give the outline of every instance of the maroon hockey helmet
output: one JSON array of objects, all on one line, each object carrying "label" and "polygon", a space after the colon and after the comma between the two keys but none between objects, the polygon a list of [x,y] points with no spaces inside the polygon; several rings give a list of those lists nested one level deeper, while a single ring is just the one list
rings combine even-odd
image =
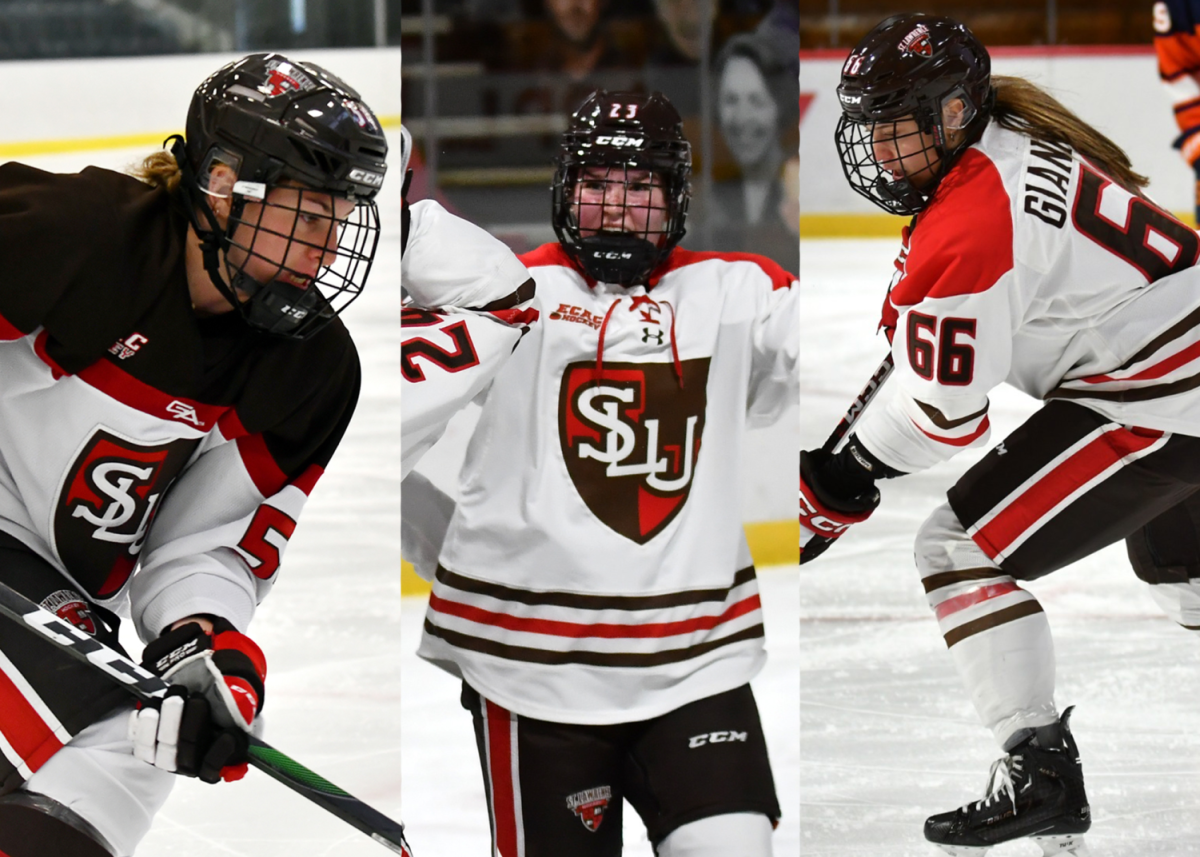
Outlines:
[{"label": "maroon hockey helmet", "polygon": [[[289,338],[304,338],[324,326],[360,294],[369,273],[379,238],[379,219],[375,201],[386,172],[387,141],[377,118],[354,89],[318,65],[293,61],[279,54],[253,54],[224,66],[202,83],[193,96],[186,123],[186,140],[175,136],[171,150],[185,175],[181,187],[193,226],[202,240],[206,268],[214,284],[253,328]],[[275,205],[270,190],[283,186],[301,189],[291,196],[292,229],[287,246],[305,244],[323,249],[318,273],[293,271],[276,258],[267,260],[279,270],[264,283],[247,273],[246,262],[231,264],[230,251],[235,248],[246,259],[267,259],[258,243],[266,229],[258,227],[264,210]],[[328,234],[319,246],[296,235],[305,192],[354,202],[351,214],[344,220],[328,219]],[[209,203],[211,174],[218,164],[236,172],[228,223],[221,229]],[[247,204],[255,204],[256,221],[247,217]]]},{"label": "maroon hockey helmet", "polygon": [[[628,286],[645,282],[653,270],[664,261],[685,233],[685,220],[690,196],[691,148],[683,133],[681,116],[662,93],[612,92],[599,90],[591,94],[572,115],[562,139],[552,190],[552,224],[563,248],[594,280]],[[604,208],[639,212],[646,227],[632,232],[617,228],[581,229],[581,219],[589,215],[598,217]],[[649,171],[656,187],[661,187],[662,206],[632,200],[644,198],[646,182],[637,174]],[[585,200],[581,191],[591,187],[592,201]],[[662,220],[661,228],[649,228],[652,220]]]},{"label": "maroon hockey helmet", "polygon": [[[843,110],[835,135],[844,172],[851,188],[891,214],[913,215],[925,207],[957,156],[980,137],[989,118],[994,100],[988,51],[966,26],[948,17],[911,13],[888,17],[868,33],[852,51],[843,66],[837,93]],[[943,109],[955,98],[964,106],[954,116],[954,124],[947,128]],[[899,134],[896,122],[913,119],[916,129]],[[950,131],[964,131],[953,146],[949,141]],[[881,152],[892,156],[880,161]]]}]

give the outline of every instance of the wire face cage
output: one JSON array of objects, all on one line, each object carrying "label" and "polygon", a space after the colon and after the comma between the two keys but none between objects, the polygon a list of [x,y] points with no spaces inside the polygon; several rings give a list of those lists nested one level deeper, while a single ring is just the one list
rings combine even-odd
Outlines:
[{"label": "wire face cage", "polygon": [[837,147],[846,179],[852,189],[889,213],[908,216],[915,215],[927,205],[947,165],[943,150],[929,133],[924,135],[914,120],[895,122],[856,121],[843,114],[837,126],[835,134]]},{"label": "wire face cage", "polygon": [[225,231],[225,258],[231,285],[238,293],[240,310],[250,324],[269,333],[298,339],[311,335],[343,311],[361,293],[370,270],[381,232],[375,202],[360,202],[289,184],[268,187],[240,181],[235,189],[236,202]]},{"label": "wire face cage", "polygon": [[628,285],[644,280],[667,256],[683,235],[687,204],[686,182],[641,165],[635,161],[621,164],[596,164],[578,163],[562,167],[556,177],[554,188],[555,228],[565,248],[576,257],[589,275],[600,281]]}]

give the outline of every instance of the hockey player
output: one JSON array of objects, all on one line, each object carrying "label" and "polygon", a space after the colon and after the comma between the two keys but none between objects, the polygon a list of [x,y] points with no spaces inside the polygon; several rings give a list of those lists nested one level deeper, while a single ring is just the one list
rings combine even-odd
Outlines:
[{"label": "hockey player", "polygon": [[488,394],[461,475],[462,494],[441,552],[419,654],[463,679],[462,703],[473,715],[497,855],[615,857],[621,853],[623,800],[639,812],[659,857],[769,856],[772,827],[780,815],[761,724],[749,682],[764,663],[764,630],[755,574],[736,508],[741,451],[748,426],[769,424],[798,400],[798,319],[795,277],[761,256],[682,251],[692,157],[679,115],[664,95],[598,91],[576,110],[563,137],[551,199],[557,241],[521,256],[537,283],[538,324],[497,376]]},{"label": "hockey player", "polygon": [[850,187],[889,212],[911,216],[882,315],[895,362],[894,397],[867,410],[842,451],[801,453],[803,562],[871,513],[880,500],[876,480],[922,470],[989,439],[988,392],[1003,381],[1048,403],[963,476],[916,534],[915,558],[930,606],[976,709],[1003,749],[984,799],[928,819],[924,835],[952,854],[981,854],[994,844],[1027,836],[1039,840],[1046,853],[1083,853],[1081,836],[1091,824],[1079,755],[1067,720],[1054,705],[1054,651],[1045,612],[1020,582],[1043,576],[1122,538],[1127,539],[1135,571],[1172,618],[1189,628],[1198,626],[1200,562],[1194,525],[1200,481],[1200,269],[1200,236],[1142,195],[1144,184],[1119,147],[1024,79],[991,76],[989,54],[966,27],[948,18],[908,14],[885,19],[858,44],[842,67],[837,144]]},{"label": "hockey player", "polygon": [[1196,222],[1200,225],[1200,3],[1195,0],[1161,0],[1153,5],[1154,46],[1157,56],[1159,74],[1173,104],[1175,119],[1181,132],[1173,144],[1196,174],[1195,192]]},{"label": "hockey player", "polygon": [[128,598],[132,619],[146,645],[144,663],[177,685],[160,707],[135,710],[124,691],[9,622],[0,625],[0,852],[11,857],[124,857],[132,855],[179,773],[215,783],[244,773],[248,731],[263,705],[266,665],[261,651],[245,633],[258,602],[270,591],[302,507],[337,446],[355,407],[361,374],[355,348],[338,315],[366,283],[379,233],[374,199],[384,178],[387,141],[374,115],[352,88],[318,66],[259,53],[225,66],[198,87],[187,115],[186,136],[144,162],[136,178],[90,167],[77,175],[54,175],[12,162],[0,167],[0,564],[0,579],[110,646],[118,648],[116,611]]},{"label": "hockey player", "polygon": [[422,577],[431,578],[454,503],[422,474],[410,472],[422,456],[442,435],[450,419],[487,387],[539,314],[529,304],[536,290],[530,274],[508,247],[484,230],[446,211],[435,200],[421,200],[410,206],[406,198],[410,175],[407,168],[413,142],[406,128],[401,129],[401,162],[403,171],[401,280],[406,302],[402,314],[402,553]]}]

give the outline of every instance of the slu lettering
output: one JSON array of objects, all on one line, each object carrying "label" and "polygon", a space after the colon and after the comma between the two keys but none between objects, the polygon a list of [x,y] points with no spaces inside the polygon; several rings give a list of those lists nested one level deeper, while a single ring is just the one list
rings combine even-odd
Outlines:
[{"label": "slu lettering", "polygon": [[94,527],[90,538],[111,543],[138,545],[145,536],[153,510],[160,496],[157,492],[147,498],[138,525],[131,531],[122,531],[138,514],[138,498],[131,490],[135,484],[151,484],[156,467],[139,467],[123,461],[107,461],[96,464],[88,474],[87,481],[110,501],[100,508],[100,514],[95,514],[92,505],[85,499],[78,500],[71,508],[72,517],[80,518]]},{"label": "slu lettering", "polygon": [[636,393],[635,388],[598,385],[584,392],[578,400],[579,411],[582,416],[605,430],[606,445],[602,449],[587,443],[580,443],[578,452],[579,456],[607,463],[606,474],[610,477],[644,475],[646,484],[656,490],[666,492],[678,491],[691,482],[695,450],[694,440],[697,416],[688,416],[686,424],[686,437],[683,447],[683,469],[675,478],[660,478],[661,474],[669,473],[674,468],[678,473],[678,458],[659,457],[659,419],[646,419],[645,424],[646,433],[646,461],[623,464],[632,454],[637,441],[634,426],[620,418],[618,402],[628,405],[634,401]]},{"label": "slu lettering", "polygon": [[67,569],[91,597],[106,597],[116,593],[132,573],[162,496],[198,444],[199,439],[180,439],[156,446],[144,446],[98,428],[65,475],[54,518],[54,547]]}]

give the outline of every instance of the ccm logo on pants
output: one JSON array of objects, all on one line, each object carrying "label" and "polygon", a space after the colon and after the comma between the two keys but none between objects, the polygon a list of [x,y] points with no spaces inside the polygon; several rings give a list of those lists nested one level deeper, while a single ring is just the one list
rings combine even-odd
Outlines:
[{"label": "ccm logo on pants", "polygon": [[742,742],[747,742],[747,733],[734,731],[718,731],[690,737],[688,744],[689,748],[697,748],[709,744],[739,741]]}]

